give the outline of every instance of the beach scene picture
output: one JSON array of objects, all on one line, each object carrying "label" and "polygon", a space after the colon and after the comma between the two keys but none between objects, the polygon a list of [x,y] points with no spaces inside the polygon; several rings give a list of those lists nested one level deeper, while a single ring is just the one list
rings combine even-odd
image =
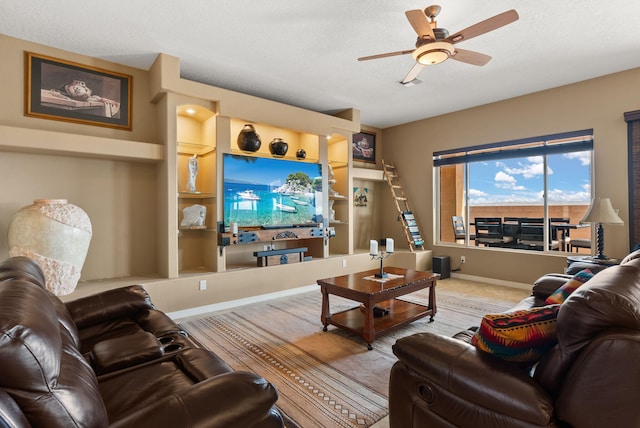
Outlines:
[{"label": "beach scene picture", "polygon": [[241,227],[255,227],[260,226],[281,227],[304,225],[314,226],[322,222],[322,170],[320,164],[279,159],[262,158],[238,155],[224,154],[223,161],[224,211],[224,223],[226,227],[235,222]]}]

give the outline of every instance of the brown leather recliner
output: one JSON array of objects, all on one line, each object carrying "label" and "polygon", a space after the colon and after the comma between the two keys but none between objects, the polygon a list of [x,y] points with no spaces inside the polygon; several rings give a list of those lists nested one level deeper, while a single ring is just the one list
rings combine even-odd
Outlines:
[{"label": "brown leather recliner", "polygon": [[[121,294],[110,292],[87,299],[70,312],[65,304],[43,287],[44,276],[35,263],[25,258],[16,258],[0,263],[0,427],[157,427],[161,426],[184,427],[283,427],[282,417],[274,406],[278,392],[268,381],[253,373],[232,371],[229,366],[208,350],[198,348],[184,336],[180,347],[166,351],[162,342],[138,323],[150,309],[145,302],[145,294],[136,287],[128,288]],[[86,326],[103,325],[90,334],[91,352],[81,352],[81,336],[74,320],[84,320]],[[107,325],[118,326],[119,335],[115,337],[108,332]],[[172,324],[163,318],[158,324],[147,322],[161,329]]]},{"label": "brown leather recliner", "polygon": [[[434,427],[640,427],[640,295],[640,250],[627,256],[621,264],[601,271],[570,295],[560,308],[557,321],[557,344],[532,367],[526,368],[480,351],[468,342],[471,332],[462,333],[451,338],[429,333],[422,333],[399,339],[392,349],[399,360],[391,370],[389,392],[390,428]],[[532,296],[518,304],[518,309],[545,304],[543,300],[567,279],[560,275],[547,275],[537,281]]]}]

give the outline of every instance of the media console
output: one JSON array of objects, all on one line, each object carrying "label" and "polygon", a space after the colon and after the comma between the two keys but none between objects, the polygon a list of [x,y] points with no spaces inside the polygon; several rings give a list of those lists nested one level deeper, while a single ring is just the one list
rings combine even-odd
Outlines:
[{"label": "media console", "polygon": [[303,254],[309,249],[306,247],[300,247],[296,248],[290,248],[275,250],[256,251],[252,254],[257,258],[257,265],[260,267],[283,264],[297,263],[305,261],[311,257],[307,258]]},{"label": "media console", "polygon": [[246,228],[235,233],[224,231],[224,227],[220,222],[218,237],[218,245],[222,247],[252,243],[282,241],[305,239],[327,239],[335,235],[335,229],[332,227],[321,227],[320,225],[305,227],[307,226],[298,226],[278,228]]}]

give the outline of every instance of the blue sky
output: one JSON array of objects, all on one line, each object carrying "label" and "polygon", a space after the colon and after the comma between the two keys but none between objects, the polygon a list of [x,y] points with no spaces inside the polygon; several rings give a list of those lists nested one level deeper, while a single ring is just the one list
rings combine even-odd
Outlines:
[{"label": "blue sky", "polygon": [[[542,204],[542,200],[544,185],[544,165],[542,156],[471,163],[470,168],[470,179],[469,196],[471,205],[502,204]],[[552,155],[548,155],[548,174],[549,204],[589,203],[591,198],[590,181],[591,151]]]}]

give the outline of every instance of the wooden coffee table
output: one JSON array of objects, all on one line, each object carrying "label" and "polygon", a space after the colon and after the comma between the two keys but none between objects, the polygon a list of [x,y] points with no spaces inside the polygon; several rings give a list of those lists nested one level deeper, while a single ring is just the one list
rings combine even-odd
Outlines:
[{"label": "wooden coffee table", "polygon": [[[374,276],[380,269],[377,269],[342,276],[316,280],[320,286],[322,295],[322,306],[321,321],[324,326],[322,330],[327,331],[328,325],[333,325],[363,337],[370,351],[372,347],[372,343],[376,337],[388,331],[427,316],[433,321],[436,311],[435,287],[439,275],[432,272],[425,272],[393,267],[385,267],[384,272],[390,275],[382,281]],[[330,312],[329,295],[337,295],[363,304],[354,308],[332,314]],[[429,287],[429,300],[427,306],[400,300],[395,298]],[[388,313],[381,316],[374,316],[374,308],[377,304],[379,308],[388,309]]]}]

